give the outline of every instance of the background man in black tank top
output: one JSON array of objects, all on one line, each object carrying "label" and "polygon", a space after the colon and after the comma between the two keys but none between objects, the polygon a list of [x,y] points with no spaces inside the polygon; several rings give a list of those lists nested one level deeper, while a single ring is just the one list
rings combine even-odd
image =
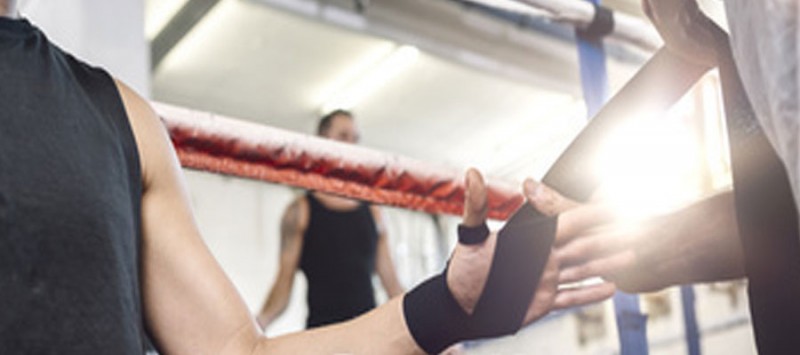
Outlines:
[{"label": "background man in black tank top", "polygon": [[[323,193],[310,191],[292,202],[284,213],[281,223],[281,249],[278,275],[257,319],[261,327],[265,328],[285,310],[289,300],[295,274],[298,268],[303,271],[308,281],[308,315],[306,326],[310,328],[344,321],[355,317],[375,307],[375,302],[371,279],[373,272],[377,273],[389,298],[402,294],[403,289],[398,281],[390,254],[388,241],[378,208],[362,202]],[[317,128],[317,135],[342,142],[356,144],[360,137],[351,112],[336,110],[322,117]]]}]

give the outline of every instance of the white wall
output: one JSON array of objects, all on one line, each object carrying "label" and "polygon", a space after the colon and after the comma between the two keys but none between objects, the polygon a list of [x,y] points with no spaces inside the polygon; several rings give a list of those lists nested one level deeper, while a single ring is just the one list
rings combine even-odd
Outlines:
[{"label": "white wall", "polygon": [[20,5],[21,13],[44,31],[53,42],[90,64],[101,66],[117,77],[123,80],[145,97],[149,97],[150,89],[149,47],[144,34],[144,0],[21,0]]},{"label": "white wall", "polygon": [[[243,297],[251,311],[255,313],[262,304],[266,295],[276,276],[278,268],[279,238],[279,223],[282,212],[295,196],[295,192],[285,187],[201,172],[186,170],[185,174],[189,186],[192,204],[198,225],[207,244]],[[290,305],[285,315],[273,327],[278,334],[303,328],[306,313],[304,301],[305,287],[305,280],[298,276]]]},{"label": "white wall", "polygon": [[[207,244],[243,297],[253,314],[261,307],[278,271],[279,249],[279,221],[284,210],[293,199],[304,192],[282,186],[201,172],[186,170],[185,174],[190,190],[192,204],[199,227]],[[436,232],[431,219],[427,215],[396,209],[386,208],[383,212],[391,249],[400,281],[407,287],[413,286],[423,278],[441,267],[435,238]],[[304,277],[298,272],[288,309],[268,330],[268,335],[277,335],[303,329],[307,312],[305,301],[306,285]],[[385,294],[376,278],[375,282],[379,303],[386,300]]]},{"label": "white wall", "polygon": [[[253,312],[260,306],[277,272],[278,234],[277,222],[282,211],[296,193],[285,187],[187,170],[186,175],[197,220],[206,242]],[[87,61],[106,68],[145,95],[149,92],[149,51],[144,35],[143,0],[23,0],[22,13],[44,30],[56,43]],[[577,340],[578,321],[573,313],[553,316],[521,331],[517,336],[497,340],[467,344],[467,352],[475,354],[614,354],[618,352],[612,306],[604,303],[606,334],[581,346]],[[697,286],[697,312],[700,326],[704,331],[702,346],[704,354],[755,354],[752,332],[748,323],[746,295],[742,287],[727,293],[724,287]],[[440,251],[436,241],[436,232],[427,215],[387,208],[385,213],[393,252],[401,280],[408,288],[441,267]],[[682,318],[677,290],[669,290],[672,311],[668,316],[649,322],[651,354],[685,354]],[[269,330],[271,336],[302,329],[305,317],[305,281],[298,275],[289,309]],[[454,226],[458,218],[444,218],[442,225],[447,232],[448,248],[452,246]]]}]

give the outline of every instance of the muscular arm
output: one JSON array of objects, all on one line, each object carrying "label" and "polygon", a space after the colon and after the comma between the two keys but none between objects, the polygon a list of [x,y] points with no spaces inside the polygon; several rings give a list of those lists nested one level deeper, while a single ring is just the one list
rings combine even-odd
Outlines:
[{"label": "muscular arm", "polygon": [[267,299],[257,317],[259,325],[263,330],[285,310],[290,297],[295,274],[298,267],[302,251],[303,235],[308,223],[308,206],[305,198],[298,198],[288,207],[282,216],[280,230],[280,257],[278,274]]},{"label": "muscular arm", "polygon": [[[166,133],[157,116],[148,103],[122,84],[118,84],[139,150],[143,171],[142,221],[141,280],[145,323],[161,351],[168,354],[220,354],[224,355],[348,353],[355,354],[412,354],[423,353],[407,328],[403,310],[403,297],[398,297],[354,320],[332,326],[267,340],[260,330],[240,296],[202,241],[191,211],[177,158]],[[491,257],[475,258],[493,248],[497,235],[493,234],[483,246],[466,248],[459,245],[453,255],[455,263],[468,265],[468,268],[454,266],[449,269],[447,286],[457,300],[478,298],[471,292],[482,287],[459,287],[466,283],[483,284],[486,279],[475,275],[485,275],[492,261]],[[526,323],[539,318],[554,308],[563,308],[600,300],[610,295],[613,289],[603,288],[588,289],[579,293],[555,291],[556,271],[552,267],[546,271],[526,317]]]},{"label": "muscular arm", "polygon": [[244,303],[201,239],[189,205],[187,193],[176,157],[165,131],[158,118],[147,103],[124,85],[118,84],[140,152],[144,189],[142,199],[142,222],[143,240],[141,250],[141,279],[146,324],[162,352],[170,354],[224,354],[233,349],[245,347],[256,340],[259,333]]},{"label": "muscular arm", "polygon": [[273,339],[268,339],[262,334],[243,301],[202,240],[192,214],[178,161],[163,127],[149,104],[124,85],[118,83],[139,149],[143,171],[144,193],[142,198],[143,242],[141,254],[143,303],[147,327],[163,353],[174,354],[306,354],[339,352],[346,353],[412,354],[421,352],[405,326],[400,299],[396,299],[355,320],[335,326]]},{"label": "muscular arm", "polygon": [[388,238],[380,210],[376,207],[372,205],[371,210],[379,234],[376,253],[376,271],[387,294],[390,299],[401,294],[405,291],[399,281],[395,270],[390,251]]}]

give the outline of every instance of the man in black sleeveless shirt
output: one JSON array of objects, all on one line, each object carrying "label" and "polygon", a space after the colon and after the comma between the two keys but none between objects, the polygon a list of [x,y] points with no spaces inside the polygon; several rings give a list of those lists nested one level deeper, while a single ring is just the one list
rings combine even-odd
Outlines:
[{"label": "man in black sleeveless shirt", "polygon": [[[319,192],[310,191],[291,203],[282,217],[280,230],[281,236],[280,261],[278,275],[257,319],[261,327],[265,328],[285,310],[290,296],[295,274],[298,268],[304,272],[308,283],[307,300],[308,307],[307,328],[311,328],[344,321],[355,317],[375,307],[374,293],[371,280],[372,274],[376,271],[389,298],[402,294],[403,290],[398,281],[390,254],[388,241],[378,208],[365,203]],[[318,136],[354,145],[360,138],[352,113],[344,110],[335,110],[320,119],[317,129]]]},{"label": "man in black sleeveless shirt", "polygon": [[[142,354],[145,331],[152,337],[162,354],[370,353],[375,354],[422,353],[404,317],[403,297],[398,297],[352,321],[272,339],[264,337],[246,306],[203,242],[192,215],[180,167],[166,131],[150,105],[136,93],[101,70],[82,63],[49,42],[44,33],[17,15],[17,1],[0,0],[0,215],[0,339],[0,354]],[[456,246],[445,286],[461,311],[474,308],[482,293],[492,262],[497,233],[493,233],[483,244]],[[608,287],[576,291],[556,291],[557,265],[551,261],[530,304],[524,323],[529,323],[554,309],[595,301],[611,295]],[[471,221],[482,222],[485,187],[475,172],[470,178],[465,217]],[[433,336],[448,329],[433,329]]]}]

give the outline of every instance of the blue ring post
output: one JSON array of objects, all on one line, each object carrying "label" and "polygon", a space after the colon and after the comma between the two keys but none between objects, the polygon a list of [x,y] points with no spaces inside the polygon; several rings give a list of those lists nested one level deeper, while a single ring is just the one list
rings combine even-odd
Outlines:
[{"label": "blue ring post", "polygon": [[682,306],[685,328],[685,334],[688,352],[689,355],[701,355],[699,330],[696,317],[695,291],[692,285],[685,285],[680,287],[681,291]]},{"label": "blue ring post", "polygon": [[[608,98],[608,80],[606,64],[606,55],[603,45],[602,38],[593,39],[587,38],[579,33],[576,35],[579,58],[581,82],[589,118],[593,117],[603,106]],[[620,344],[620,355],[647,355],[649,351],[646,330],[646,316],[641,313],[638,296],[625,293],[617,292],[613,298]],[[586,0],[599,6],[601,0]]]}]

